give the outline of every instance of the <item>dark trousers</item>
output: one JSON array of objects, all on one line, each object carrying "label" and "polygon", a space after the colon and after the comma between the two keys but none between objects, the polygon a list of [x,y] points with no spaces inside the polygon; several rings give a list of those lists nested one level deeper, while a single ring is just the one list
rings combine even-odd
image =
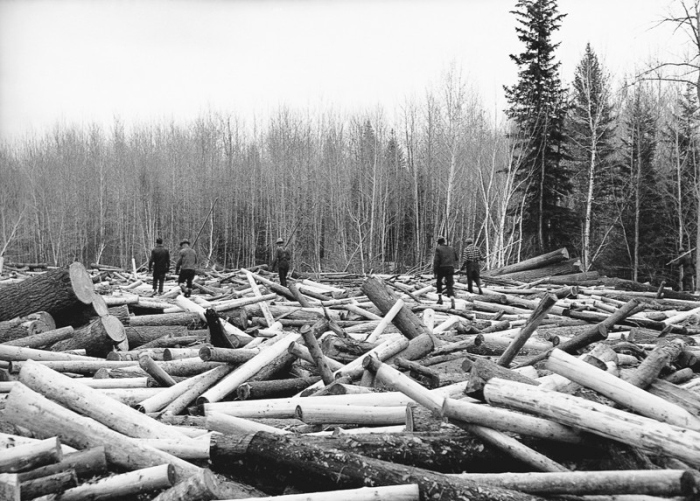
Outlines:
[{"label": "dark trousers", "polygon": [[166,272],[164,271],[159,271],[153,270],[153,288],[154,292],[157,291],[161,294],[163,291]]},{"label": "dark trousers", "polygon": [[192,282],[194,278],[195,274],[195,270],[191,269],[187,269],[185,270],[181,270],[178,277],[178,284],[186,283],[186,288],[185,297],[189,297],[191,293],[192,286]]},{"label": "dark trousers", "polygon": [[480,271],[478,262],[467,262],[466,271],[467,269],[468,291],[471,293],[473,293],[472,283],[475,282],[479,290],[481,290],[480,277]]},{"label": "dark trousers", "polygon": [[286,287],[287,287],[287,276],[289,269],[289,265],[286,263],[282,263],[278,265],[278,271],[280,283],[281,286]]},{"label": "dark trousers", "polygon": [[454,297],[453,284],[454,286],[454,267],[450,266],[445,267],[441,267],[437,269],[437,282],[436,286],[438,294],[441,294],[443,289],[443,278],[446,286],[446,295],[449,297]]}]

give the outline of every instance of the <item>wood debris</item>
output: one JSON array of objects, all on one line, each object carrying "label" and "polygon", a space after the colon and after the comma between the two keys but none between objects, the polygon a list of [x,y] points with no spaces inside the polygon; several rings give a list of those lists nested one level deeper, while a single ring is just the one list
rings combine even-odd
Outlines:
[{"label": "wood debris", "polygon": [[217,271],[200,269],[192,297],[186,299],[170,275],[163,296],[153,296],[150,276],[110,267],[74,263],[67,269],[50,269],[40,263],[23,266],[6,265],[0,288],[0,499],[76,500],[117,498],[146,500],[283,499],[468,499],[472,500],[605,499],[632,494],[644,499],[693,499],[700,479],[700,348],[700,300],[694,295],[581,272],[564,248],[545,255],[484,274],[483,294],[469,294],[463,278],[457,280],[455,301],[439,304],[432,275],[295,274],[286,289],[265,268]]}]

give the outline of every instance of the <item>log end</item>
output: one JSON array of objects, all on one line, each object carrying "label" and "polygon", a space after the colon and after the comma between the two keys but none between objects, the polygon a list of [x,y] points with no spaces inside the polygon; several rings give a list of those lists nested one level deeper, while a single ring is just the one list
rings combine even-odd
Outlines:
[{"label": "log end", "polygon": [[92,304],[95,296],[92,280],[84,266],[78,262],[73,262],[69,268],[69,275],[72,288],[74,293],[78,300],[87,305]]}]

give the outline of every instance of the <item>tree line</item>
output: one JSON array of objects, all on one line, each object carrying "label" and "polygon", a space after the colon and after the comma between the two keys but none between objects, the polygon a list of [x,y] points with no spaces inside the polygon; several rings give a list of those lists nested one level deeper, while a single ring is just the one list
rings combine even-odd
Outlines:
[{"label": "tree line", "polygon": [[30,261],[61,265],[75,260],[125,267],[146,262],[156,237],[161,236],[172,250],[182,239],[197,240],[195,248],[204,263],[234,269],[269,262],[276,238],[283,237],[292,251],[294,268],[301,271],[410,272],[429,270],[436,238],[444,236],[459,249],[467,237],[477,238],[490,268],[565,246],[580,260],[583,268],[642,281],[678,281],[677,270],[667,264],[683,248],[695,247],[698,234],[700,183],[697,141],[698,115],[697,88],[680,83],[639,80],[616,86],[592,46],[587,46],[568,87],[562,83],[552,35],[565,20],[554,0],[519,0],[514,11],[523,52],[510,56],[519,69],[517,83],[506,88],[508,121],[492,118],[456,64],[447,69],[440,84],[390,113],[380,109],[344,116],[331,110],[315,113],[281,107],[268,119],[247,121],[233,113],[210,112],[189,123],[164,122],[129,126],[117,119],[110,127],[57,125],[47,134],[0,145],[0,253],[9,261]]}]

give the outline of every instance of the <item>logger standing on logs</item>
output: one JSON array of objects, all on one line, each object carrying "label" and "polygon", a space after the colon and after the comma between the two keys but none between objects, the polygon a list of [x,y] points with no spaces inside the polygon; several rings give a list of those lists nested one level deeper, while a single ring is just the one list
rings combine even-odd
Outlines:
[{"label": "logger standing on logs", "polygon": [[274,259],[271,265],[272,272],[277,267],[279,276],[280,286],[287,287],[286,277],[289,270],[291,257],[289,251],[284,248],[284,241],[282,238],[278,238],[276,242],[277,245]]},{"label": "logger standing on logs", "polygon": [[460,271],[466,270],[468,285],[468,292],[473,293],[472,281],[474,281],[478,288],[479,294],[483,294],[480,282],[480,261],[485,260],[479,248],[475,245],[472,238],[468,238],[466,241],[467,246],[464,249],[462,253],[462,264]]},{"label": "logger standing on logs", "polygon": [[[190,297],[192,289],[192,282],[195,275],[195,268],[197,261],[197,256],[195,251],[190,246],[190,242],[187,240],[183,240],[180,244],[181,249],[179,253],[180,256],[176,264],[176,273],[178,273],[178,284],[186,297]],[[186,282],[186,288],[184,288],[182,284]]]},{"label": "logger standing on logs", "polygon": [[438,237],[438,245],[435,251],[434,262],[434,274],[437,280],[436,286],[439,297],[438,304],[443,304],[442,297],[443,279],[445,280],[446,288],[446,295],[451,298],[451,307],[455,309],[454,293],[453,289],[454,281],[454,272],[455,266],[458,262],[458,257],[456,251],[452,247],[447,245],[444,237]]},{"label": "logger standing on logs", "polygon": [[152,249],[151,256],[149,260],[148,267],[149,272],[153,271],[153,294],[163,294],[164,283],[166,274],[169,270],[170,266],[170,255],[168,249],[164,248],[162,238],[158,237],[156,240],[156,247]]}]

